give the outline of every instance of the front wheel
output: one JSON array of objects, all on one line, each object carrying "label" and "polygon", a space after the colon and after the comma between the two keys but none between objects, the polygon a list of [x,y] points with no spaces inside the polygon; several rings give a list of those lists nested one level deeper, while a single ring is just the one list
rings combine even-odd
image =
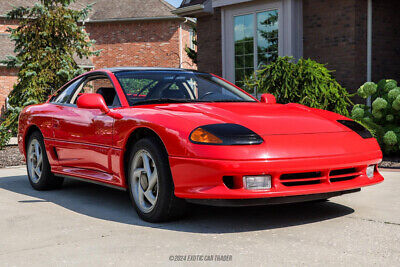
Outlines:
[{"label": "front wheel", "polygon": [[174,187],[169,165],[167,154],[158,140],[154,138],[145,138],[140,140],[133,146],[130,157],[128,168],[128,181],[129,193],[132,201],[138,214],[143,220],[151,222],[158,222],[170,220],[178,217],[184,213],[186,202],[182,199],[177,198],[174,194]]},{"label": "front wheel", "polygon": [[54,176],[51,170],[50,165],[48,160],[42,135],[38,132],[33,132],[28,141],[26,149],[27,153],[26,157],[28,178],[31,185],[34,189],[39,190],[44,190],[53,189],[61,187],[63,182],[63,178]]}]

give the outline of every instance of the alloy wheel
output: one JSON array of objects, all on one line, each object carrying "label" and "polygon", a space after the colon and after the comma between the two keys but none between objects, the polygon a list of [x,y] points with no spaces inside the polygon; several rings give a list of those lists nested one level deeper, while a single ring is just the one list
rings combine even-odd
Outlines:
[{"label": "alloy wheel", "polygon": [[40,145],[39,141],[37,139],[33,139],[28,148],[27,158],[28,170],[30,178],[33,183],[37,183],[41,177],[43,168],[43,152]]},{"label": "alloy wheel", "polygon": [[158,196],[158,174],[156,166],[154,160],[151,156],[150,153],[143,149],[138,151],[137,151],[132,162],[132,172],[130,177],[131,187],[133,197],[138,208],[144,213],[148,213],[152,211],[157,202]]}]

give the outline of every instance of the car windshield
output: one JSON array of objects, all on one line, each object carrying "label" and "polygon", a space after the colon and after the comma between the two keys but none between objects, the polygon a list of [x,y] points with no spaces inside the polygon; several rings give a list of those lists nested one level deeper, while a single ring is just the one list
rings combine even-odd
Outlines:
[{"label": "car windshield", "polygon": [[255,102],[256,100],[240,90],[226,82],[210,74],[204,73],[200,73],[189,71],[156,71],[151,70],[147,71],[124,71],[116,72],[115,74],[130,104],[135,105],[159,103],[176,103],[199,102]]}]

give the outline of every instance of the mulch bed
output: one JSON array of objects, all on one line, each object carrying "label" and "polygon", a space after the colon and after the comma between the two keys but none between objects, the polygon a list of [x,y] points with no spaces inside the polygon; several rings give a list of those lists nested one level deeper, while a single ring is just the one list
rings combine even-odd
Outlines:
[{"label": "mulch bed", "polygon": [[[24,165],[25,163],[24,157],[20,154],[18,147],[19,146],[8,146],[1,150],[0,151],[0,168],[8,167],[13,166]],[[383,161],[379,164],[379,167],[384,168],[399,168],[400,170],[400,156],[396,157],[384,157]]]},{"label": "mulch bed", "polygon": [[7,146],[2,150],[0,150],[0,168],[4,168],[5,167],[23,165],[25,164],[25,160],[23,156],[20,152],[18,148],[18,146]]},{"label": "mulch bed", "polygon": [[384,168],[399,168],[400,170],[400,156],[393,156],[391,157],[384,157],[382,162],[379,165],[379,167]]}]

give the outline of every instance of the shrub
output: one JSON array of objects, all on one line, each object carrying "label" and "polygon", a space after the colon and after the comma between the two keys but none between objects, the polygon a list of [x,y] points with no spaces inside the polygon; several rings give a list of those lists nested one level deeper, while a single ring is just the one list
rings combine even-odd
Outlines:
[{"label": "shrub", "polygon": [[10,139],[12,135],[12,131],[10,130],[5,129],[3,125],[0,125],[0,150],[4,148],[9,142]]},{"label": "shrub", "polygon": [[[331,75],[332,71],[328,70],[325,66],[310,59],[301,59],[296,63],[292,57],[279,57],[276,61],[268,65],[261,68],[251,77],[244,82],[247,89],[253,89],[256,87],[258,92],[265,93],[270,93],[274,95],[279,103],[288,103],[293,102],[302,104],[310,107],[328,110],[347,116],[349,115],[347,107],[352,104],[350,100],[350,95]],[[369,92],[373,90],[367,86]]]},{"label": "shrub", "polygon": [[372,104],[371,108],[365,105],[358,104],[353,107],[351,114],[352,118],[356,120],[371,130],[371,131],[377,139],[382,149],[386,154],[399,153],[400,149],[400,89],[397,85],[396,81],[392,79],[388,79],[386,80],[381,80],[376,84],[372,82],[367,82],[358,89],[357,94],[361,97],[366,98],[371,97]]}]

